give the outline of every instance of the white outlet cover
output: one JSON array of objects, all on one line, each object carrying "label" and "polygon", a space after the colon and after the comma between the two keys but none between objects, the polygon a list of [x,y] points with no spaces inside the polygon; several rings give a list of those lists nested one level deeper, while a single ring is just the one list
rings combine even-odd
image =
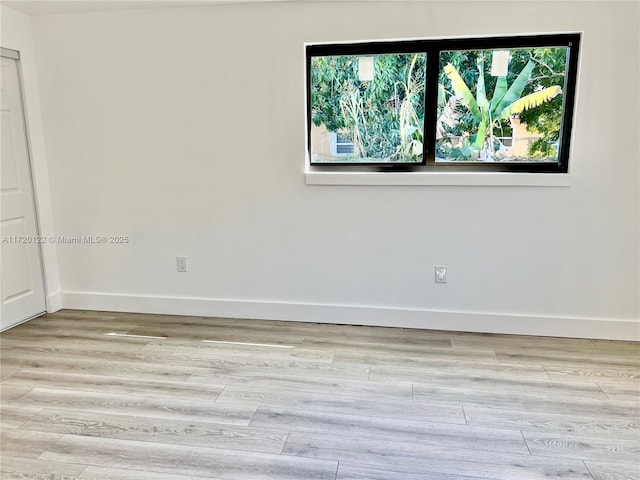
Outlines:
[{"label": "white outlet cover", "polygon": [[445,266],[436,266],[435,269],[435,283],[447,283],[447,267]]},{"label": "white outlet cover", "polygon": [[188,270],[187,257],[176,257],[177,263],[177,271],[180,272],[187,272]]}]

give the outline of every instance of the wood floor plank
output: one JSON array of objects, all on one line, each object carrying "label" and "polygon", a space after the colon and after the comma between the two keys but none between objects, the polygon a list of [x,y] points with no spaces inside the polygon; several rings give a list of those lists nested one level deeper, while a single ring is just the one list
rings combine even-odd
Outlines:
[{"label": "wood floor plank", "polygon": [[204,477],[239,480],[334,480],[337,468],[337,462],[317,459],[304,459],[288,456],[245,452],[189,446],[184,446],[77,436],[73,435],[65,435],[42,455],[40,459],[61,462],[81,463],[97,466],[112,466],[114,457],[118,459],[118,465],[123,468],[189,476],[193,478]]},{"label": "wood floor plank", "polygon": [[[299,345],[303,343],[304,337],[301,335],[289,335],[277,333],[273,333],[271,330],[252,332],[245,328],[224,326],[225,327],[196,326],[190,325],[189,328],[175,328],[171,326],[166,326],[161,324],[151,326],[137,327],[127,330],[126,333],[130,335],[155,336],[165,336],[168,344],[179,344],[191,341],[221,341],[245,343],[257,343],[281,345]],[[179,327],[184,327],[184,324]]]},{"label": "wood floor plank", "polygon": [[406,381],[416,383],[435,383],[443,386],[450,382],[456,382],[455,385],[460,385],[459,381],[468,384],[486,379],[492,379],[497,381],[515,378],[521,380],[551,380],[542,367],[524,367],[489,364],[450,361],[445,363],[435,363],[424,359],[403,365],[398,358],[392,359],[382,359],[370,364],[370,381]]},{"label": "wood floor plank", "polygon": [[608,351],[613,352],[628,352],[636,354],[640,354],[640,343],[636,341],[607,340],[604,339],[592,339],[591,342],[595,348],[602,348]]},{"label": "wood floor plank", "polygon": [[56,434],[7,428],[0,431],[0,449],[2,456],[31,458],[35,460],[63,436]]},{"label": "wood floor plank", "polygon": [[236,320],[206,317],[176,317],[164,316],[151,319],[143,319],[142,322],[137,315],[130,318],[138,321],[137,328],[155,332],[170,339],[174,339],[182,341],[193,340],[199,340],[203,338],[207,338],[211,335],[234,336],[243,335],[252,336],[278,336],[283,339],[291,337],[291,341],[300,342],[303,336],[300,332],[286,332],[282,335],[274,335],[273,326],[265,322],[240,323]]},{"label": "wood floor plank", "polygon": [[635,385],[640,385],[640,369],[636,367],[625,369],[621,368],[615,369],[609,369],[601,367],[593,367],[581,366],[573,368],[562,368],[545,366],[545,369],[550,377],[556,379],[564,381],[573,380],[589,380],[598,382],[602,381],[610,383],[615,382],[631,383]]},{"label": "wood floor plank", "polygon": [[220,374],[233,375],[241,375],[247,372],[259,372],[277,375],[310,376],[314,377],[342,379],[369,380],[369,366],[336,365],[324,362],[319,362],[304,360],[297,360],[261,359],[251,356],[228,358],[213,359],[209,357],[196,357],[191,355],[173,354],[170,359],[179,363],[184,359],[192,364],[200,363],[200,367],[191,378],[198,377],[205,377],[209,379],[213,376]]},{"label": "wood floor plank", "polygon": [[273,328],[273,322],[269,321],[245,321],[235,318],[213,317],[158,314],[130,313],[121,312],[117,314],[117,318],[126,320],[130,319],[138,321],[145,325],[159,324],[172,325],[203,325],[215,327],[220,326],[245,326],[252,330],[269,330]]},{"label": "wood floor plank", "polygon": [[133,319],[129,320],[116,318],[118,316],[88,316],[87,313],[75,316],[69,315],[61,316],[46,315],[33,320],[28,324],[39,326],[64,327],[72,329],[90,327],[88,328],[107,326],[127,326],[130,328],[138,325],[141,321]]},{"label": "wood floor plank", "polygon": [[414,384],[414,400],[419,403],[447,402],[460,404],[465,406],[477,406],[501,408],[511,410],[583,415],[604,416],[632,417],[637,418],[640,414],[640,407],[632,402],[613,400],[599,396],[592,398],[587,396],[551,395],[540,393],[513,393],[508,391],[472,389],[460,389],[422,384]]},{"label": "wood floor plank", "polygon": [[195,372],[197,367],[168,365],[164,363],[149,363],[138,361],[122,361],[110,359],[92,358],[85,356],[80,357],[62,356],[55,354],[34,353],[33,356],[27,356],[3,359],[7,364],[18,366],[23,369],[39,369],[50,372],[58,372],[81,373],[96,375],[123,376],[148,379],[159,379],[186,380]]},{"label": "wood floor plank", "polygon": [[345,362],[357,360],[361,363],[369,359],[375,362],[381,360],[391,360],[392,356],[398,361],[403,359],[420,363],[420,359],[424,362],[445,362],[449,361],[498,364],[499,362],[494,351],[485,349],[475,349],[457,350],[447,347],[414,345],[410,344],[404,345],[399,342],[391,344],[380,341],[376,343],[354,343],[342,339],[317,341],[309,336],[302,345],[311,348],[333,348],[339,352],[338,360]]},{"label": "wood floor plank", "polygon": [[351,379],[344,379],[310,375],[302,375],[281,371],[257,371],[250,369],[239,369],[230,374],[224,370],[206,368],[208,369],[198,369],[188,381],[204,382],[208,380],[218,384],[233,385],[246,385],[256,388],[262,387],[272,390],[290,389],[314,391],[320,389],[332,391],[336,396],[358,394],[394,396],[405,397],[408,401],[412,400],[413,389],[411,384],[398,382],[394,383],[382,383]]},{"label": "wood floor plank", "polygon": [[317,433],[323,433],[366,438],[389,439],[411,443],[431,444],[456,449],[476,449],[481,444],[487,450],[525,454],[529,452],[520,432],[434,422],[404,420],[395,418],[372,417],[361,415],[349,415],[280,408],[260,407],[249,425],[258,427]]},{"label": "wood floor plank", "polygon": [[183,381],[159,380],[106,375],[94,375],[71,373],[63,373],[26,369],[8,379],[3,385],[20,387],[24,386],[37,385],[42,388],[63,389],[94,392],[150,396],[175,397],[187,398],[204,401],[213,401],[224,388],[223,384],[216,384],[210,381],[200,383],[194,380],[188,383]]},{"label": "wood floor plank", "polygon": [[[20,335],[21,337],[28,336],[44,336],[48,337],[55,336],[60,336],[61,338],[99,336],[112,332],[116,329],[123,332],[123,333],[132,328],[137,327],[134,323],[115,320],[94,320],[90,321],[73,319],[65,319],[59,318],[48,320],[47,317],[41,317],[25,323],[24,329]],[[4,332],[5,338],[14,338],[11,330]]]},{"label": "wood floor plank", "polygon": [[112,333],[110,329],[106,328],[102,329],[87,329],[77,328],[72,330],[64,329],[58,329],[28,328],[17,330],[13,328],[2,333],[2,345],[13,345],[15,341],[21,342],[30,341],[30,345],[37,344],[41,346],[55,346],[60,345],[71,346],[79,344],[83,342],[99,340],[103,348],[106,342],[141,346],[150,342],[150,339],[137,337],[121,337],[109,336],[105,334]]},{"label": "wood floor plank", "polygon": [[522,431],[523,436],[532,455],[565,458],[573,458],[583,460],[606,461],[618,463],[629,463],[635,465],[640,464],[640,446],[637,440],[616,439],[588,436],[578,436]]},{"label": "wood floor plank", "polygon": [[219,424],[133,415],[96,414],[95,412],[84,412],[69,410],[44,409],[22,425],[20,429],[52,433],[78,435],[169,444],[199,446],[277,454],[281,452],[289,431],[278,427],[270,429]]},{"label": "wood floor plank", "polygon": [[63,347],[44,347],[34,346],[30,347],[20,346],[2,346],[0,349],[0,360],[4,365],[11,364],[17,364],[18,368],[22,368],[21,361],[32,362],[37,362],[46,361],[48,357],[52,356],[63,357],[69,359],[89,359],[94,360],[98,358],[111,361],[125,361],[134,363],[149,364],[159,364],[166,363],[171,356],[171,352],[155,352],[125,351],[116,352],[108,350],[98,350],[82,349]]},{"label": "wood floor plank", "polygon": [[[367,465],[353,464],[345,462],[340,462],[338,468],[336,480],[441,480],[444,478],[442,473],[435,473],[423,471],[418,471],[398,466],[390,467],[383,467]],[[478,480],[482,477],[475,477],[446,474],[446,480]]]},{"label": "wood floor plank", "polygon": [[553,459],[505,453],[498,455],[482,450],[456,450],[415,442],[406,442],[373,438],[320,434],[292,431],[285,446],[283,453],[302,457],[323,459],[393,468],[398,465],[410,465],[414,471],[445,475],[478,476],[488,479],[500,480],[557,478],[590,480],[590,476],[583,462],[575,460]]},{"label": "wood floor plank", "polygon": [[[300,334],[306,337],[310,336],[317,337],[353,337],[351,336],[372,338],[389,339],[391,340],[403,337],[402,329],[398,328],[348,325],[306,322],[274,322],[276,323],[273,327],[273,332],[291,333]],[[431,338],[438,340],[438,344],[443,344],[450,345],[449,336],[445,334],[434,334]]]},{"label": "wood floor plank", "polygon": [[0,428],[17,428],[21,426],[41,411],[41,408],[33,407],[26,407],[15,405],[0,405]]},{"label": "wood floor plank", "polygon": [[[440,349],[434,352],[423,352],[419,354],[408,352],[404,354],[398,352],[394,353],[383,349],[363,349],[359,351],[351,349],[337,349],[334,358],[334,364],[364,364],[372,366],[384,366],[388,367],[397,366],[401,368],[408,367],[433,367],[437,366],[459,368],[477,365],[498,367],[498,359],[489,354],[466,351],[460,354],[451,349],[444,351]],[[505,370],[514,367],[506,367]]]},{"label": "wood floor plank", "polygon": [[284,348],[256,345],[227,344],[196,342],[182,342],[173,344],[165,341],[152,341],[143,347],[143,351],[161,350],[162,351],[171,350],[173,354],[181,354],[192,355],[201,359],[210,358],[214,360],[252,357],[257,359],[298,361],[309,360],[318,362],[323,361],[330,364],[333,360],[334,352],[330,350],[326,350],[296,347],[292,348]]},{"label": "wood floor plank", "polygon": [[62,310],[39,317],[40,319],[59,318],[75,318],[83,320],[104,319],[114,319],[120,314],[116,312],[89,310],[82,310],[62,309]]},{"label": "wood floor plank", "polygon": [[512,410],[496,408],[465,406],[464,410],[467,424],[472,425],[542,432],[605,437],[610,438],[620,438],[632,440],[638,440],[640,436],[640,417],[636,418],[630,417],[582,416],[574,414],[560,414],[548,412],[533,412],[529,410]]},{"label": "wood floor plank", "polygon": [[[150,472],[147,470],[136,470],[104,467],[88,466],[77,478],[77,480],[150,480]],[[155,471],[151,473],[153,480],[193,480],[195,477],[187,475],[180,475],[173,473],[169,474]],[[206,478],[209,480],[219,480],[220,476],[216,479],[213,477],[206,477],[201,475],[196,478],[203,479]]]},{"label": "wood floor plank", "polygon": [[[471,374],[467,375],[441,375],[435,373],[423,376],[426,382],[415,381],[421,378],[416,375],[412,377],[416,386],[415,390],[418,394],[429,390],[429,385],[437,385],[437,387],[463,389],[473,391],[502,391],[511,394],[519,394],[549,396],[564,396],[573,397],[578,396],[604,400],[608,398],[596,382],[590,382],[568,383],[552,379],[525,378],[513,376],[475,376]],[[372,366],[370,379],[375,380],[377,376],[377,370]]]},{"label": "wood floor plank", "polygon": [[405,337],[382,337],[365,334],[359,334],[341,335],[332,333],[324,335],[315,333],[311,335],[305,336],[303,345],[313,348],[350,349],[354,350],[369,349],[382,349],[387,352],[392,353],[400,351],[407,353],[419,353],[431,350],[451,350],[451,343],[449,339],[445,337],[440,338],[424,339]]},{"label": "wood floor plank", "polygon": [[[592,361],[586,363],[597,363],[601,361],[614,361],[611,363],[630,365],[629,359],[640,357],[640,345],[628,346],[623,342],[614,342],[610,345],[594,344],[593,340],[585,344],[575,344],[576,339],[563,339],[566,341],[561,343],[535,341],[526,345],[520,344],[507,347],[493,343],[493,347],[497,354],[517,354],[525,357],[530,356],[546,358],[549,360],[556,359],[560,362],[586,361],[588,357]],[[488,340],[487,345],[492,342]],[[469,348],[470,344],[464,347]]]},{"label": "wood floor plank", "polygon": [[0,361],[0,381],[5,379],[20,371],[22,367],[13,365],[11,366],[2,363],[1,358]]},{"label": "wood floor plank", "polygon": [[610,462],[604,462],[586,461],[585,463],[592,476],[593,480],[640,480],[640,463],[636,462],[635,464],[617,464]]},{"label": "wood floor plank", "polygon": [[348,394],[340,394],[322,389],[306,390],[254,388],[241,385],[232,385],[226,387],[217,399],[217,403],[227,403],[235,405],[270,406],[278,407],[303,408],[316,411],[366,415],[371,416],[406,419],[418,419],[461,424],[465,422],[461,406],[449,403],[425,402],[418,404],[408,399],[392,395]]},{"label": "wood floor plank", "polygon": [[82,465],[66,463],[60,463],[31,459],[11,457],[7,455],[3,455],[0,464],[0,477],[4,480],[78,480],[82,472],[86,469],[86,465]]},{"label": "wood floor plank", "polygon": [[151,340],[132,337],[122,337],[106,336],[102,334],[92,336],[69,338],[58,338],[54,335],[40,335],[38,339],[31,335],[15,335],[10,338],[2,338],[1,347],[46,348],[56,349],[67,348],[73,348],[77,350],[92,351],[106,351],[113,352],[134,353],[143,352],[142,348],[151,342]]},{"label": "wood floor plank", "polygon": [[504,351],[525,350],[532,348],[544,349],[550,352],[567,351],[588,351],[594,349],[594,344],[592,340],[588,339],[565,338],[559,337],[538,337],[534,336],[482,333],[450,332],[451,343],[454,347],[465,348],[471,348],[481,346],[488,347],[498,351]]},{"label": "wood floor plank", "polygon": [[615,383],[605,382],[597,382],[600,387],[607,395],[610,399],[625,400],[633,402],[640,402],[640,382]]},{"label": "wood floor plank", "polygon": [[503,353],[497,352],[496,356],[499,359],[500,363],[513,364],[523,363],[528,364],[540,364],[546,366],[559,368],[576,366],[580,367],[584,366],[593,368],[612,369],[634,367],[637,369],[640,359],[640,355],[598,355],[592,352],[571,353],[563,350],[553,354],[546,352],[533,352],[528,349],[515,353]]},{"label": "wood floor plank", "polygon": [[19,399],[21,405],[45,408],[85,411],[99,413],[144,416],[180,420],[187,420],[247,426],[257,407],[224,403],[197,401],[189,398],[181,399],[173,397],[169,398],[150,396],[140,396],[80,391],[48,389],[37,387]]},{"label": "wood floor plank", "polygon": [[18,386],[7,384],[3,381],[0,385],[0,403],[5,404],[9,402],[17,399],[21,397],[33,389],[33,385],[23,386]]},{"label": "wood floor plank", "polygon": [[[418,328],[396,328],[402,331],[402,336],[407,337],[420,339],[441,338],[448,338],[453,345],[452,339],[454,335],[460,333],[458,332],[443,330],[417,329]],[[465,333],[464,336],[475,335],[470,333]],[[377,328],[376,326],[371,328]]]}]

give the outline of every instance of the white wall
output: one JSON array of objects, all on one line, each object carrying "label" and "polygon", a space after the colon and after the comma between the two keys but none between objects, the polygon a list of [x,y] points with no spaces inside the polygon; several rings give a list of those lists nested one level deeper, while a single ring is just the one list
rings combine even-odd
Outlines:
[{"label": "white wall", "polygon": [[[29,17],[12,9],[0,5],[0,47],[20,51],[20,66],[22,77],[23,95],[33,181],[36,194],[36,206],[40,235],[47,237],[53,235],[55,231],[53,222],[48,169],[45,152],[36,63],[32,33],[31,21]],[[58,263],[55,243],[41,244],[45,283],[47,311],[52,312],[60,309],[62,305],[62,295],[58,270]]]},{"label": "white wall", "polygon": [[[33,17],[56,231],[59,235],[124,234],[130,237],[129,245],[63,245],[58,248],[65,306],[70,307],[380,324],[550,335],[640,338],[638,96],[638,4],[629,2],[552,3],[526,2],[307,2],[122,11]],[[304,182],[304,42],[361,39],[521,33],[584,30],[571,169],[572,187],[392,187],[307,186]],[[448,265],[450,278],[448,285],[433,284],[433,266]],[[189,256],[190,273],[176,273],[175,255]]]}]

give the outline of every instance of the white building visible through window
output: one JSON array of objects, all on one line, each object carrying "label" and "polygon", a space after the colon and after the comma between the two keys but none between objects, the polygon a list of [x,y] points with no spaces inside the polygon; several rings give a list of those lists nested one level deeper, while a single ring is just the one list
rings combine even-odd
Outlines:
[{"label": "white building visible through window", "polygon": [[331,133],[332,152],[334,156],[348,156],[354,154],[354,145],[351,134],[347,132],[337,132],[335,133]]}]

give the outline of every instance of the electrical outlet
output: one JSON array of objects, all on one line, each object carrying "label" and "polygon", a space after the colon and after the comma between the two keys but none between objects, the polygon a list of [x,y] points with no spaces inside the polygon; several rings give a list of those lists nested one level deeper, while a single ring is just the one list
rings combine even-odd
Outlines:
[{"label": "electrical outlet", "polygon": [[176,257],[177,259],[177,271],[180,272],[186,272],[188,271],[187,264],[187,257]]},{"label": "electrical outlet", "polygon": [[445,266],[436,266],[435,269],[435,283],[447,283],[447,267]]}]

